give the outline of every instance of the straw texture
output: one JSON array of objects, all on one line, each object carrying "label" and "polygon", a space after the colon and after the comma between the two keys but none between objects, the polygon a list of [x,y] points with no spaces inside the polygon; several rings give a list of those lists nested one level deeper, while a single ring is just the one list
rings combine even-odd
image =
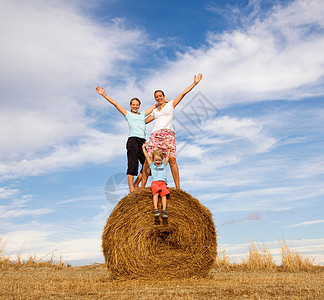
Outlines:
[{"label": "straw texture", "polygon": [[[106,265],[113,278],[133,278],[172,277],[177,278],[207,275],[216,257],[216,232],[211,213],[196,199],[184,191],[171,188],[167,206],[168,214],[168,225],[154,225],[154,219],[151,188],[147,188],[130,193],[117,204],[108,219],[102,235],[102,247]],[[161,205],[159,209],[161,215]]]}]

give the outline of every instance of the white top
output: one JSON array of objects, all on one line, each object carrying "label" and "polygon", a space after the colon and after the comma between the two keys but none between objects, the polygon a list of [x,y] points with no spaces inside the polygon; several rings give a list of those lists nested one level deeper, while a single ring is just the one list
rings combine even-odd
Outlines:
[{"label": "white top", "polygon": [[159,111],[158,108],[154,109],[153,112],[153,116],[155,120],[155,124],[152,132],[163,129],[168,129],[172,131],[174,131],[173,124],[173,115],[174,109],[173,104],[173,100],[167,103],[166,103],[164,107]]}]

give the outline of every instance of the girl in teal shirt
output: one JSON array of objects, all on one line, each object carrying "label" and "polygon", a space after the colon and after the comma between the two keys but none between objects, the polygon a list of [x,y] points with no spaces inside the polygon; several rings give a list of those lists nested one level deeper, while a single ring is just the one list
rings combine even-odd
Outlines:
[{"label": "girl in teal shirt", "polygon": [[[137,189],[142,177],[142,172],[138,175],[138,169],[139,161],[143,167],[145,157],[142,150],[142,146],[146,139],[145,117],[150,114],[157,106],[156,104],[151,107],[143,112],[140,113],[139,110],[141,103],[138,98],[132,98],[130,102],[130,106],[131,110],[129,112],[119,104],[113,99],[105,93],[105,89],[101,87],[97,86],[96,88],[96,92],[101,95],[109,102],[115,106],[119,112],[123,114],[125,118],[128,123],[129,129],[129,135],[126,146],[127,152],[127,159],[128,163],[127,174],[129,190],[131,192]],[[134,182],[134,176],[137,176],[138,176]]]}]

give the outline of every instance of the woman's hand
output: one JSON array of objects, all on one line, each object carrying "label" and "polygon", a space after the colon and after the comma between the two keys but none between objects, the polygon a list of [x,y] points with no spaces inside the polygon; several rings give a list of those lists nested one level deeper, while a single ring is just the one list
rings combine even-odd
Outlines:
[{"label": "woman's hand", "polygon": [[107,93],[105,93],[105,89],[102,87],[97,86],[96,88],[96,92],[101,95],[103,96]]},{"label": "woman's hand", "polygon": [[200,82],[199,81],[202,79],[202,75],[200,72],[199,74],[194,76],[194,81],[196,84]]}]

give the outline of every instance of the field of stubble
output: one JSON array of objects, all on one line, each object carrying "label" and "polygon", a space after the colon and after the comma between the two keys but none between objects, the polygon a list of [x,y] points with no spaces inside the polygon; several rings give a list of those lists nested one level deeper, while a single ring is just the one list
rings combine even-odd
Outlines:
[{"label": "field of stubble", "polygon": [[61,266],[47,263],[37,263],[9,264],[1,264],[0,283],[1,281],[0,299],[324,299],[324,267],[315,267],[310,271],[289,272],[277,270],[273,271],[263,270],[230,270],[215,266],[206,278],[150,280],[114,280],[110,278],[104,265],[95,265],[76,267]]}]

